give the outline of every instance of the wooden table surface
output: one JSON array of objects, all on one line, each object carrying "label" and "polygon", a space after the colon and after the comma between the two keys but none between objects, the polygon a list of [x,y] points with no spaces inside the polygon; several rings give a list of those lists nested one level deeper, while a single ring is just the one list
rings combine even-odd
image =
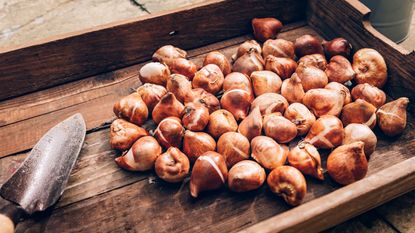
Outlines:
[{"label": "wooden table surface", "polygon": [[[0,48],[8,46],[15,46],[41,39],[49,36],[56,35],[129,18],[153,13],[168,9],[172,9],[194,3],[203,2],[203,0],[0,0]],[[381,206],[326,231],[327,232],[415,232],[415,191],[412,191]],[[402,46],[409,50],[415,49],[415,14],[414,14],[408,39],[401,43]]]}]

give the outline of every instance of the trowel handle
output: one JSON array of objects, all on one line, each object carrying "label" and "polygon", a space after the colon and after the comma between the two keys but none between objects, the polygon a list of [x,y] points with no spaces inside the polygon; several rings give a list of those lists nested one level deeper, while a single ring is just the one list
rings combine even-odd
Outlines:
[{"label": "trowel handle", "polygon": [[24,212],[21,208],[14,204],[10,202],[8,204],[3,207],[0,211],[0,233],[13,233],[15,232],[15,228],[20,218],[23,214]]}]

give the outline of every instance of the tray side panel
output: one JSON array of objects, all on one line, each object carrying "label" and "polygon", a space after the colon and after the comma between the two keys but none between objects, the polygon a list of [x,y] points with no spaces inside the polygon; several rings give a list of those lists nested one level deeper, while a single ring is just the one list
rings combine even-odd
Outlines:
[{"label": "tray side panel", "polygon": [[151,58],[151,54],[159,47],[166,44],[172,44],[185,49],[191,49],[251,32],[250,20],[255,17],[273,16],[281,19],[284,23],[298,21],[305,18],[305,0],[296,1],[280,0],[266,1],[262,0],[248,1],[233,1],[213,0],[205,3],[149,16],[142,17],[124,22],[111,24],[104,26],[55,38],[24,48],[0,52],[0,82],[2,86],[0,90],[0,100],[20,95],[108,71],[138,63]]}]

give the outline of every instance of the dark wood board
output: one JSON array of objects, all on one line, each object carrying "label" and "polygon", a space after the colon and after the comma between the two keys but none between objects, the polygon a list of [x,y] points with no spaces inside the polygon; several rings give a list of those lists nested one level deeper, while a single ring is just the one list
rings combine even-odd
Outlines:
[{"label": "dark wood board", "polygon": [[298,21],[304,18],[306,0],[293,1],[285,0],[263,1],[252,1],[246,0],[238,1],[211,0],[204,3],[169,11],[97,27],[52,38],[19,48],[11,48],[0,51],[0,82],[2,86],[0,90],[0,100],[39,90],[115,69],[132,65],[150,59],[154,49],[166,44],[173,44],[184,49],[190,49],[249,33],[251,31],[250,20],[255,17],[273,16],[280,19],[285,23]]}]

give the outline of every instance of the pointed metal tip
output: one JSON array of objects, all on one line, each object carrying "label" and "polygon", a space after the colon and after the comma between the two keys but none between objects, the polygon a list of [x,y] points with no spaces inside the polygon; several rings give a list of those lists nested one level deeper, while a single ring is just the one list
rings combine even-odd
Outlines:
[{"label": "pointed metal tip", "polygon": [[78,121],[81,125],[85,132],[86,130],[86,124],[83,116],[81,113],[77,113],[66,119],[67,120],[73,120],[71,119]]}]

